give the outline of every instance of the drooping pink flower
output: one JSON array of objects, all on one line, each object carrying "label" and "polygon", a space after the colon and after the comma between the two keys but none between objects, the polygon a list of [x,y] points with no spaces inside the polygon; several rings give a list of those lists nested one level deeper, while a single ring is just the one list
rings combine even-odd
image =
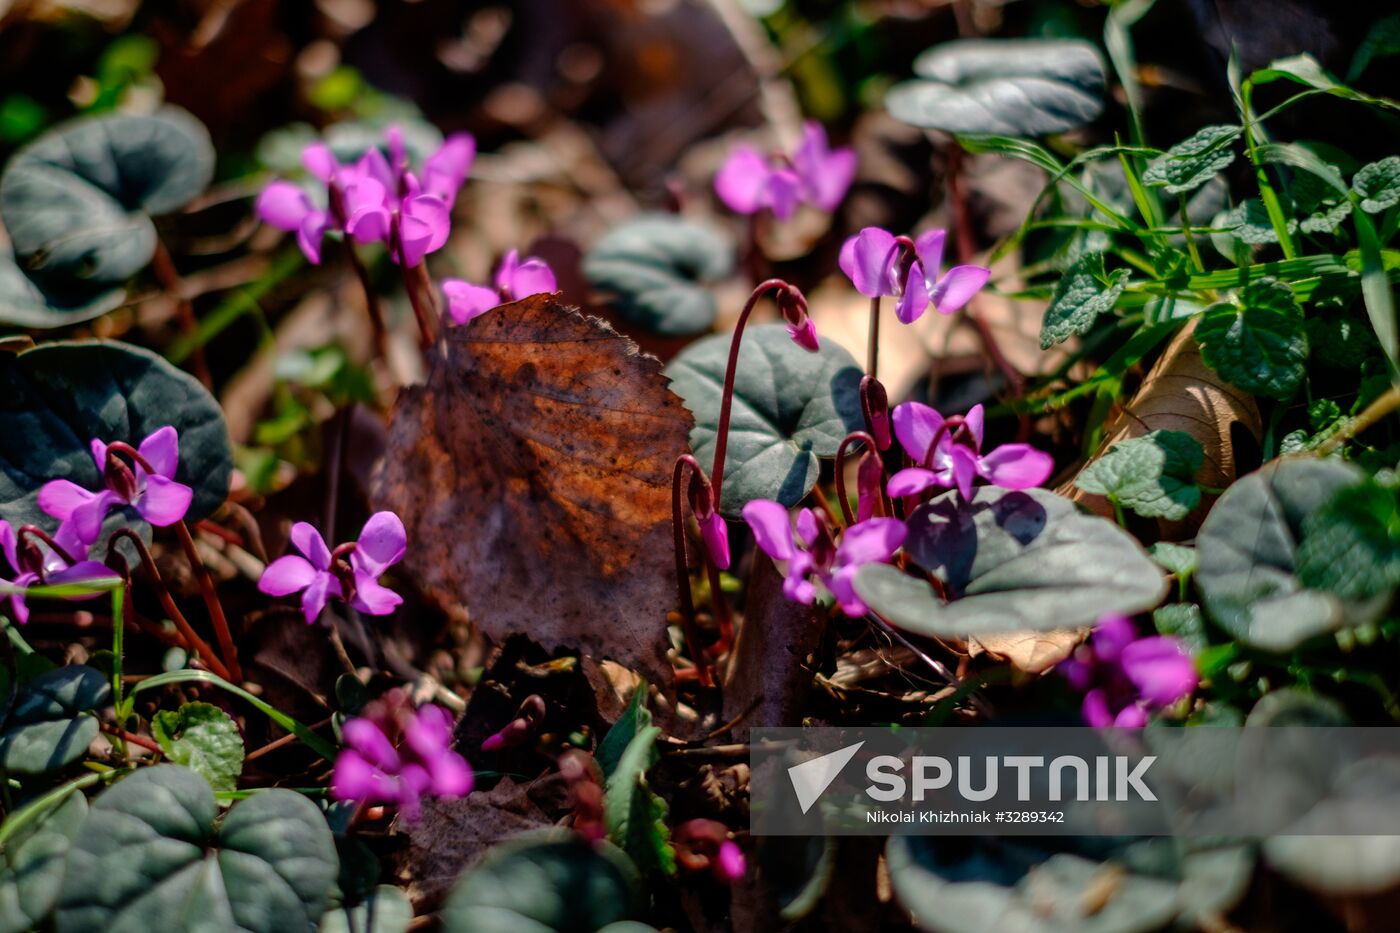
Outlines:
[{"label": "drooping pink flower", "polygon": [[399,128],[391,127],[385,132],[390,158],[374,147],[352,165],[342,165],[323,142],[312,143],[303,151],[302,160],[309,174],[327,186],[328,207],[318,207],[304,189],[288,181],[274,181],[258,198],[255,209],[259,218],[273,227],[297,233],[299,246],[312,263],[320,263],[322,237],[331,229],[341,229],[358,243],[383,242],[390,245],[393,259],[411,267],[420,264],[426,255],[443,247],[450,232],[450,210],[475,157],[475,141],[468,133],[453,134],[424,161],[422,183],[411,169]]},{"label": "drooping pink flower", "polygon": [[85,549],[96,541],[107,513],[114,507],[130,506],[150,525],[157,527],[173,525],[183,519],[193,498],[192,488],[174,480],[179,464],[179,443],[177,431],[169,425],[155,431],[140,442],[129,468],[119,455],[108,456],[108,444],[98,439],[90,440],[91,455],[105,482],[105,489],[96,492],[86,489],[67,479],[53,479],[40,489],[37,503],[45,513],[61,521],[60,535],[73,537]]},{"label": "drooping pink flower", "polygon": [[769,160],[751,145],[736,146],[715,177],[715,189],[722,202],[737,213],[748,214],[769,210],[780,219],[790,218],[800,203],[808,203],[830,213],[838,206],[848,190],[856,171],[856,156],[851,148],[830,149],[825,131],[818,122],[808,121],[804,126],[802,142],[789,159],[785,157]]},{"label": "drooping pink flower", "polygon": [[[120,577],[101,563],[81,559],[87,552],[81,543],[70,537],[56,535],[55,542],[74,559],[73,563],[45,543],[29,543],[21,549],[17,533],[8,520],[0,519],[0,551],[9,565],[11,577],[0,576],[0,581],[13,589],[0,597],[0,602],[9,601],[12,616],[17,624],[25,625],[29,616],[25,590],[32,585],[56,585],[75,584],[107,587],[120,581]],[[94,598],[98,593],[71,597],[75,599]]]},{"label": "drooping pink flower", "polygon": [[835,542],[831,530],[818,514],[804,507],[797,515],[795,537],[788,509],[772,500],[752,500],[743,507],[742,515],[753,531],[757,545],[773,560],[787,563],[783,592],[789,600],[810,604],[816,599],[817,588],[810,578],[814,577],[834,596],[843,613],[852,617],[864,616],[868,610],[855,591],[853,583],[857,571],[866,564],[887,562],[901,546],[907,533],[905,524],[897,519],[874,518],[851,525],[841,534],[839,543]]},{"label": "drooping pink flower", "polygon": [[1166,707],[1189,695],[1197,687],[1199,676],[1188,650],[1180,640],[1170,636],[1140,637],[1133,623],[1124,616],[1112,615],[1100,619],[1089,640],[1058,668],[1076,690],[1085,693],[1081,712],[1087,724],[1096,727],[1140,728],[1146,725],[1150,711]]},{"label": "drooping pink flower", "polygon": [[1026,444],[1016,443],[1002,445],[982,454],[984,411],[980,404],[970,409],[966,415],[944,419],[934,408],[915,402],[908,402],[895,407],[891,417],[897,437],[907,453],[919,465],[896,472],[887,483],[887,492],[891,497],[912,496],[931,488],[958,488],[964,498],[971,498],[974,481],[978,476],[1004,489],[1022,489],[1038,486],[1048,478],[1054,467],[1053,457]]},{"label": "drooping pink flower", "polygon": [[717,879],[727,884],[731,884],[743,878],[747,870],[746,860],[742,849],[734,840],[725,840],[720,844],[712,865],[712,870]]},{"label": "drooping pink flower", "polygon": [[413,822],[420,817],[423,797],[460,798],[471,792],[475,778],[467,761],[452,748],[452,721],[449,713],[437,705],[425,705],[412,710],[404,693],[400,691],[367,706],[362,716],[347,721],[342,730],[345,747],[337,757],[330,784],[333,798],[363,804],[395,804],[406,821]]},{"label": "drooping pink flower", "polygon": [[880,228],[867,226],[843,244],[839,258],[839,266],[860,293],[871,298],[892,297],[897,299],[896,314],[901,323],[911,323],[920,318],[930,304],[941,314],[952,314],[964,307],[986,283],[990,276],[990,269],[973,265],[958,265],[943,273],[941,264],[947,232],[932,229],[911,242],[908,237],[898,237]]},{"label": "drooping pink flower", "polygon": [[461,325],[506,302],[518,300],[535,294],[552,293],[558,290],[557,279],[547,263],[539,257],[528,257],[522,261],[516,250],[510,250],[502,260],[495,277],[495,289],[457,279],[444,279],[442,287],[447,299],[447,310],[454,324]]},{"label": "drooping pink flower", "polygon": [[259,580],[259,589],[267,595],[284,596],[301,591],[303,614],[308,624],[314,623],[330,598],[342,599],[359,611],[369,615],[388,615],[402,602],[402,598],[378,581],[388,568],[401,560],[406,549],[406,532],[400,519],[392,511],[374,513],[367,521],[358,539],[331,550],[320,533],[308,523],[298,522],[291,528],[291,542],[300,555],[285,555],[268,565]]}]

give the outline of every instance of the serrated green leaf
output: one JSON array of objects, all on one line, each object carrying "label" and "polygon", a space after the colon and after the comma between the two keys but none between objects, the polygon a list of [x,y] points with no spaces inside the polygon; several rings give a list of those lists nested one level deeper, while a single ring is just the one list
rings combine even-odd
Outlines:
[{"label": "serrated green leaf", "polygon": [[[725,515],[737,516],[743,505],[754,499],[773,499],[790,506],[801,500],[816,483],[821,471],[820,457],[833,457],[847,434],[864,426],[859,399],[861,371],[848,351],[828,341],[814,354],[795,345],[782,324],[750,325],[743,334],[736,376],[721,508]],[[672,387],[695,417],[690,444],[701,464],[712,462],[731,336],[720,333],[687,346],[665,369]]]},{"label": "serrated green leaf", "polygon": [[675,852],[669,841],[669,830],[665,823],[667,805],[648,785],[645,772],[655,762],[655,741],[661,733],[660,727],[650,726],[639,731],[629,743],[605,784],[604,819],[609,838],[623,850],[644,873],[660,872],[673,875],[676,869]]},{"label": "serrated green leaf", "polygon": [[1043,320],[1040,339],[1041,348],[1046,349],[1073,336],[1087,333],[1099,315],[1111,311],[1126,286],[1129,276],[1128,269],[1119,269],[1109,273],[1105,271],[1104,253],[1090,253],[1080,258],[1068,268],[1056,286]]},{"label": "serrated green leaf", "polygon": [[245,753],[243,741],[237,726],[224,711],[208,703],[193,702],[184,704],[176,711],[158,711],[152,719],[152,731],[169,761],[190,768],[207,780],[215,791],[233,791],[241,774]]},{"label": "serrated green leaf", "polygon": [[66,766],[81,757],[98,732],[98,721],[90,712],[112,702],[109,680],[93,667],[71,665],[44,672],[21,686],[4,720],[0,738],[0,770],[23,774],[40,774]]},{"label": "serrated green leaf", "polygon": [[1198,565],[1198,556],[1195,548],[1174,542],[1159,541],[1146,548],[1149,556],[1160,566],[1179,577],[1188,576],[1194,573]]},{"label": "serrated green leaf", "polygon": [[1265,205],[1258,199],[1247,199],[1218,217],[1212,224],[1213,229],[1228,231],[1235,238],[1246,244],[1253,246],[1277,243],[1277,234],[1270,221]]},{"label": "serrated green leaf", "polygon": [[1353,179],[1352,188],[1356,195],[1361,198],[1360,205],[1362,210],[1368,213],[1380,213],[1400,202],[1400,156],[1392,156],[1364,166],[1357,171]]},{"label": "serrated green leaf", "polygon": [[1188,139],[1172,147],[1162,156],[1152,161],[1143,174],[1143,182],[1152,187],[1163,187],[1169,193],[1175,194],[1192,191],[1204,184],[1233,162],[1236,155],[1231,145],[1243,134],[1240,126],[1218,125],[1203,128]]},{"label": "serrated green leaf", "polygon": [[1194,479],[1204,460],[1204,450],[1196,439],[1183,432],[1159,430],[1142,436],[1121,441],[1086,466],[1075,480],[1075,485],[1086,492],[1105,496],[1111,501],[1144,517],[1163,517],[1173,521],[1182,519],[1199,504],[1201,492]]},{"label": "serrated green leaf", "polygon": [[1302,173],[1297,178],[1292,189],[1294,208],[1298,218],[1289,222],[1289,228],[1312,234],[1335,232],[1352,213],[1352,204],[1346,193],[1338,190],[1310,173]]},{"label": "serrated green leaf", "polygon": [[87,813],[86,799],[82,793],[71,793],[55,808],[8,840],[0,852],[0,933],[21,933],[41,926],[57,901],[63,877],[64,860],[70,844]]},{"label": "serrated green leaf", "polygon": [[1262,279],[1241,289],[1231,301],[1211,305],[1202,314],[1195,334],[1206,364],[1232,384],[1253,394],[1281,398],[1290,396],[1304,377],[1308,346],[1303,313],[1288,285],[1273,279]]},{"label": "serrated green leaf", "polygon": [[216,830],[217,804],[208,783],[193,771],[174,764],[141,769],[97,797],[68,853],[55,924],[59,933],[147,933],[154,930],[196,930],[224,933],[280,933],[312,929],[321,918],[338,871],[332,834],[316,805],[298,793],[281,789],[267,789],[233,806]]},{"label": "serrated green leaf", "polygon": [[730,240],[715,230],[667,213],[641,216],[609,231],[590,249],[583,262],[583,271],[592,286],[608,295],[608,303],[625,321],[664,336],[689,336],[707,332],[714,326],[717,310],[715,298],[703,285],[726,278],[734,269],[734,247]]},{"label": "serrated green leaf", "polygon": [[1358,484],[1341,489],[1318,510],[1303,520],[1303,537],[1298,547],[1297,572],[1299,578],[1307,587],[1333,592],[1345,599],[1360,600],[1391,592],[1400,584],[1400,505],[1395,492],[1367,478]]},{"label": "serrated green leaf", "polygon": [[638,682],[632,698],[623,714],[609,730],[600,743],[594,757],[606,778],[615,771],[626,750],[639,733],[652,725],[652,715],[646,706],[648,687],[646,680]]}]

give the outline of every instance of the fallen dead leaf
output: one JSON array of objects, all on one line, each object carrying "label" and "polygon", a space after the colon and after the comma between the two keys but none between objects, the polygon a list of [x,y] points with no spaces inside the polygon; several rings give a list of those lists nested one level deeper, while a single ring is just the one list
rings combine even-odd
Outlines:
[{"label": "fallen dead leaf", "polygon": [[1037,674],[1047,671],[1070,655],[1087,634],[1088,629],[1059,629],[1045,632],[1027,631],[981,636],[969,640],[969,649],[974,655],[983,652],[999,660],[1008,662],[1023,672]]},{"label": "fallen dead leaf", "polygon": [[485,635],[499,642],[518,632],[549,648],[566,648],[613,659],[639,670],[655,683],[669,683],[664,616],[673,596],[669,482],[674,459],[687,448],[692,418],[666,385],[659,363],[606,325],[542,295],[505,305],[460,328],[449,328],[431,361],[427,385],[405,389],[393,409],[386,451],[371,485],[375,508],[397,511],[409,533],[405,566],[431,598],[445,605],[464,604]]}]

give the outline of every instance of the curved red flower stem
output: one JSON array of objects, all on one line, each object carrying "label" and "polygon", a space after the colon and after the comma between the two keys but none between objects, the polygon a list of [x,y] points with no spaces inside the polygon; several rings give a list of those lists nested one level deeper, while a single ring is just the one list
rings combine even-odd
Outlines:
[{"label": "curved red flower stem", "polygon": [[[50,548],[71,567],[77,562],[69,552],[55,541],[53,537],[35,525],[27,524],[20,527],[15,534],[21,552],[26,536],[35,537],[39,539]],[[17,566],[16,571],[21,570]]]},{"label": "curved red flower stem", "polygon": [[391,224],[390,247],[398,261],[401,277],[420,332],[420,345],[423,350],[431,349],[436,339],[435,316],[432,309],[425,306],[422,289],[426,284],[426,293],[431,301],[432,284],[424,263],[410,268],[405,264],[402,246],[399,214],[396,212],[392,214]]},{"label": "curved red flower stem", "polygon": [[[855,441],[866,445],[866,456],[878,456],[878,448],[873,437],[865,431],[855,431],[845,437],[838,448],[834,466],[835,483],[843,520],[847,527],[855,523],[855,515],[851,512],[845,479],[845,456],[848,445]],[[884,493],[882,485],[881,492],[882,508],[884,505]]]},{"label": "curved red flower stem", "polygon": [[198,655],[213,673],[225,679],[237,683],[242,678],[235,678],[211,647],[195,631],[174,601],[145,543],[136,532],[128,528],[121,528],[114,532],[108,541],[108,559],[110,559],[118,539],[124,538],[133,543],[145,573],[150,577],[162,606],[184,639],[186,649]]},{"label": "curved red flower stem", "polygon": [[[367,268],[355,250],[352,239],[347,232],[344,241],[345,249],[352,267],[365,295],[367,312],[370,318],[375,349],[378,356],[387,361],[388,350],[387,333],[378,296],[373,287]],[[340,230],[345,231],[348,220],[344,207],[343,193],[333,181],[327,184],[329,202],[333,219]]]},{"label": "curved red flower stem", "polygon": [[[242,673],[237,657],[237,652],[223,607],[217,593],[212,577],[197,550],[194,540],[186,522],[182,518],[173,525],[175,531],[198,584],[222,652],[225,670],[232,674],[220,674],[236,683],[242,683]],[[149,473],[156,473],[150,463],[135,449],[125,442],[117,441],[107,446],[107,457],[110,463],[119,453],[129,457]]]},{"label": "curved red flower stem", "polygon": [[713,687],[714,681],[695,619],[694,607],[690,587],[690,578],[684,519],[682,484],[686,469],[693,470],[703,483],[709,484],[701,467],[692,455],[684,454],[677,458],[673,470],[672,496],[673,538],[680,622],[688,651],[695,663],[701,685],[705,687]]},{"label": "curved red flower stem", "polygon": [[760,283],[751,293],[736,324],[732,338],[721,399],[721,405],[716,437],[715,453],[710,478],[713,489],[713,499],[716,509],[720,509],[722,498],[723,470],[727,449],[727,438],[730,420],[738,357],[742,336],[748,320],[759,298],[767,291],[791,288],[783,279],[771,278]]},{"label": "curved red flower stem", "polygon": [[706,552],[705,562],[711,594],[711,606],[719,631],[719,637],[707,650],[710,657],[719,658],[728,652],[734,641],[734,630],[732,616],[722,590],[720,572]]},{"label": "curved red flower stem", "polygon": [[872,378],[877,378],[880,313],[881,298],[877,296],[870,299],[866,374]]}]

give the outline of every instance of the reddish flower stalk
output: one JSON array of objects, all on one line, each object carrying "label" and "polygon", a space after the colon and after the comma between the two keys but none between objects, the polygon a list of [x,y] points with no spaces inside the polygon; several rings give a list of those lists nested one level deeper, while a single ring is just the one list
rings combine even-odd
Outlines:
[{"label": "reddish flower stalk", "polygon": [[[844,438],[836,454],[834,472],[838,498],[843,520],[846,526],[854,524],[858,518],[851,511],[845,479],[845,458],[848,447],[853,443],[865,444],[865,451],[861,462],[858,484],[858,500],[863,507],[869,495],[874,494],[868,516],[862,506],[860,520],[877,515],[886,516],[892,515],[892,509],[883,492],[883,469],[875,440],[868,432],[856,431]],[[873,475],[867,475],[867,463],[874,463]],[[869,485],[873,478],[874,486]]]},{"label": "reddish flower stalk", "polygon": [[[706,496],[714,496],[714,492],[702,468],[692,455],[685,454],[677,458],[673,471],[672,496],[673,530],[678,606],[681,628],[690,655],[696,665],[701,687],[712,687],[714,682],[695,617],[695,612],[690,587],[690,576],[682,494],[682,482],[687,470],[696,478]],[[717,496],[709,501],[717,503]]]},{"label": "reddish flower stalk", "polygon": [[[387,360],[388,350],[387,333],[378,296],[373,287],[368,270],[354,248],[352,240],[347,237],[344,244],[351,265],[365,295],[367,312],[370,318],[375,348],[381,359]],[[343,192],[333,177],[327,184],[329,205],[332,216],[337,227],[344,230],[347,222]]]}]

